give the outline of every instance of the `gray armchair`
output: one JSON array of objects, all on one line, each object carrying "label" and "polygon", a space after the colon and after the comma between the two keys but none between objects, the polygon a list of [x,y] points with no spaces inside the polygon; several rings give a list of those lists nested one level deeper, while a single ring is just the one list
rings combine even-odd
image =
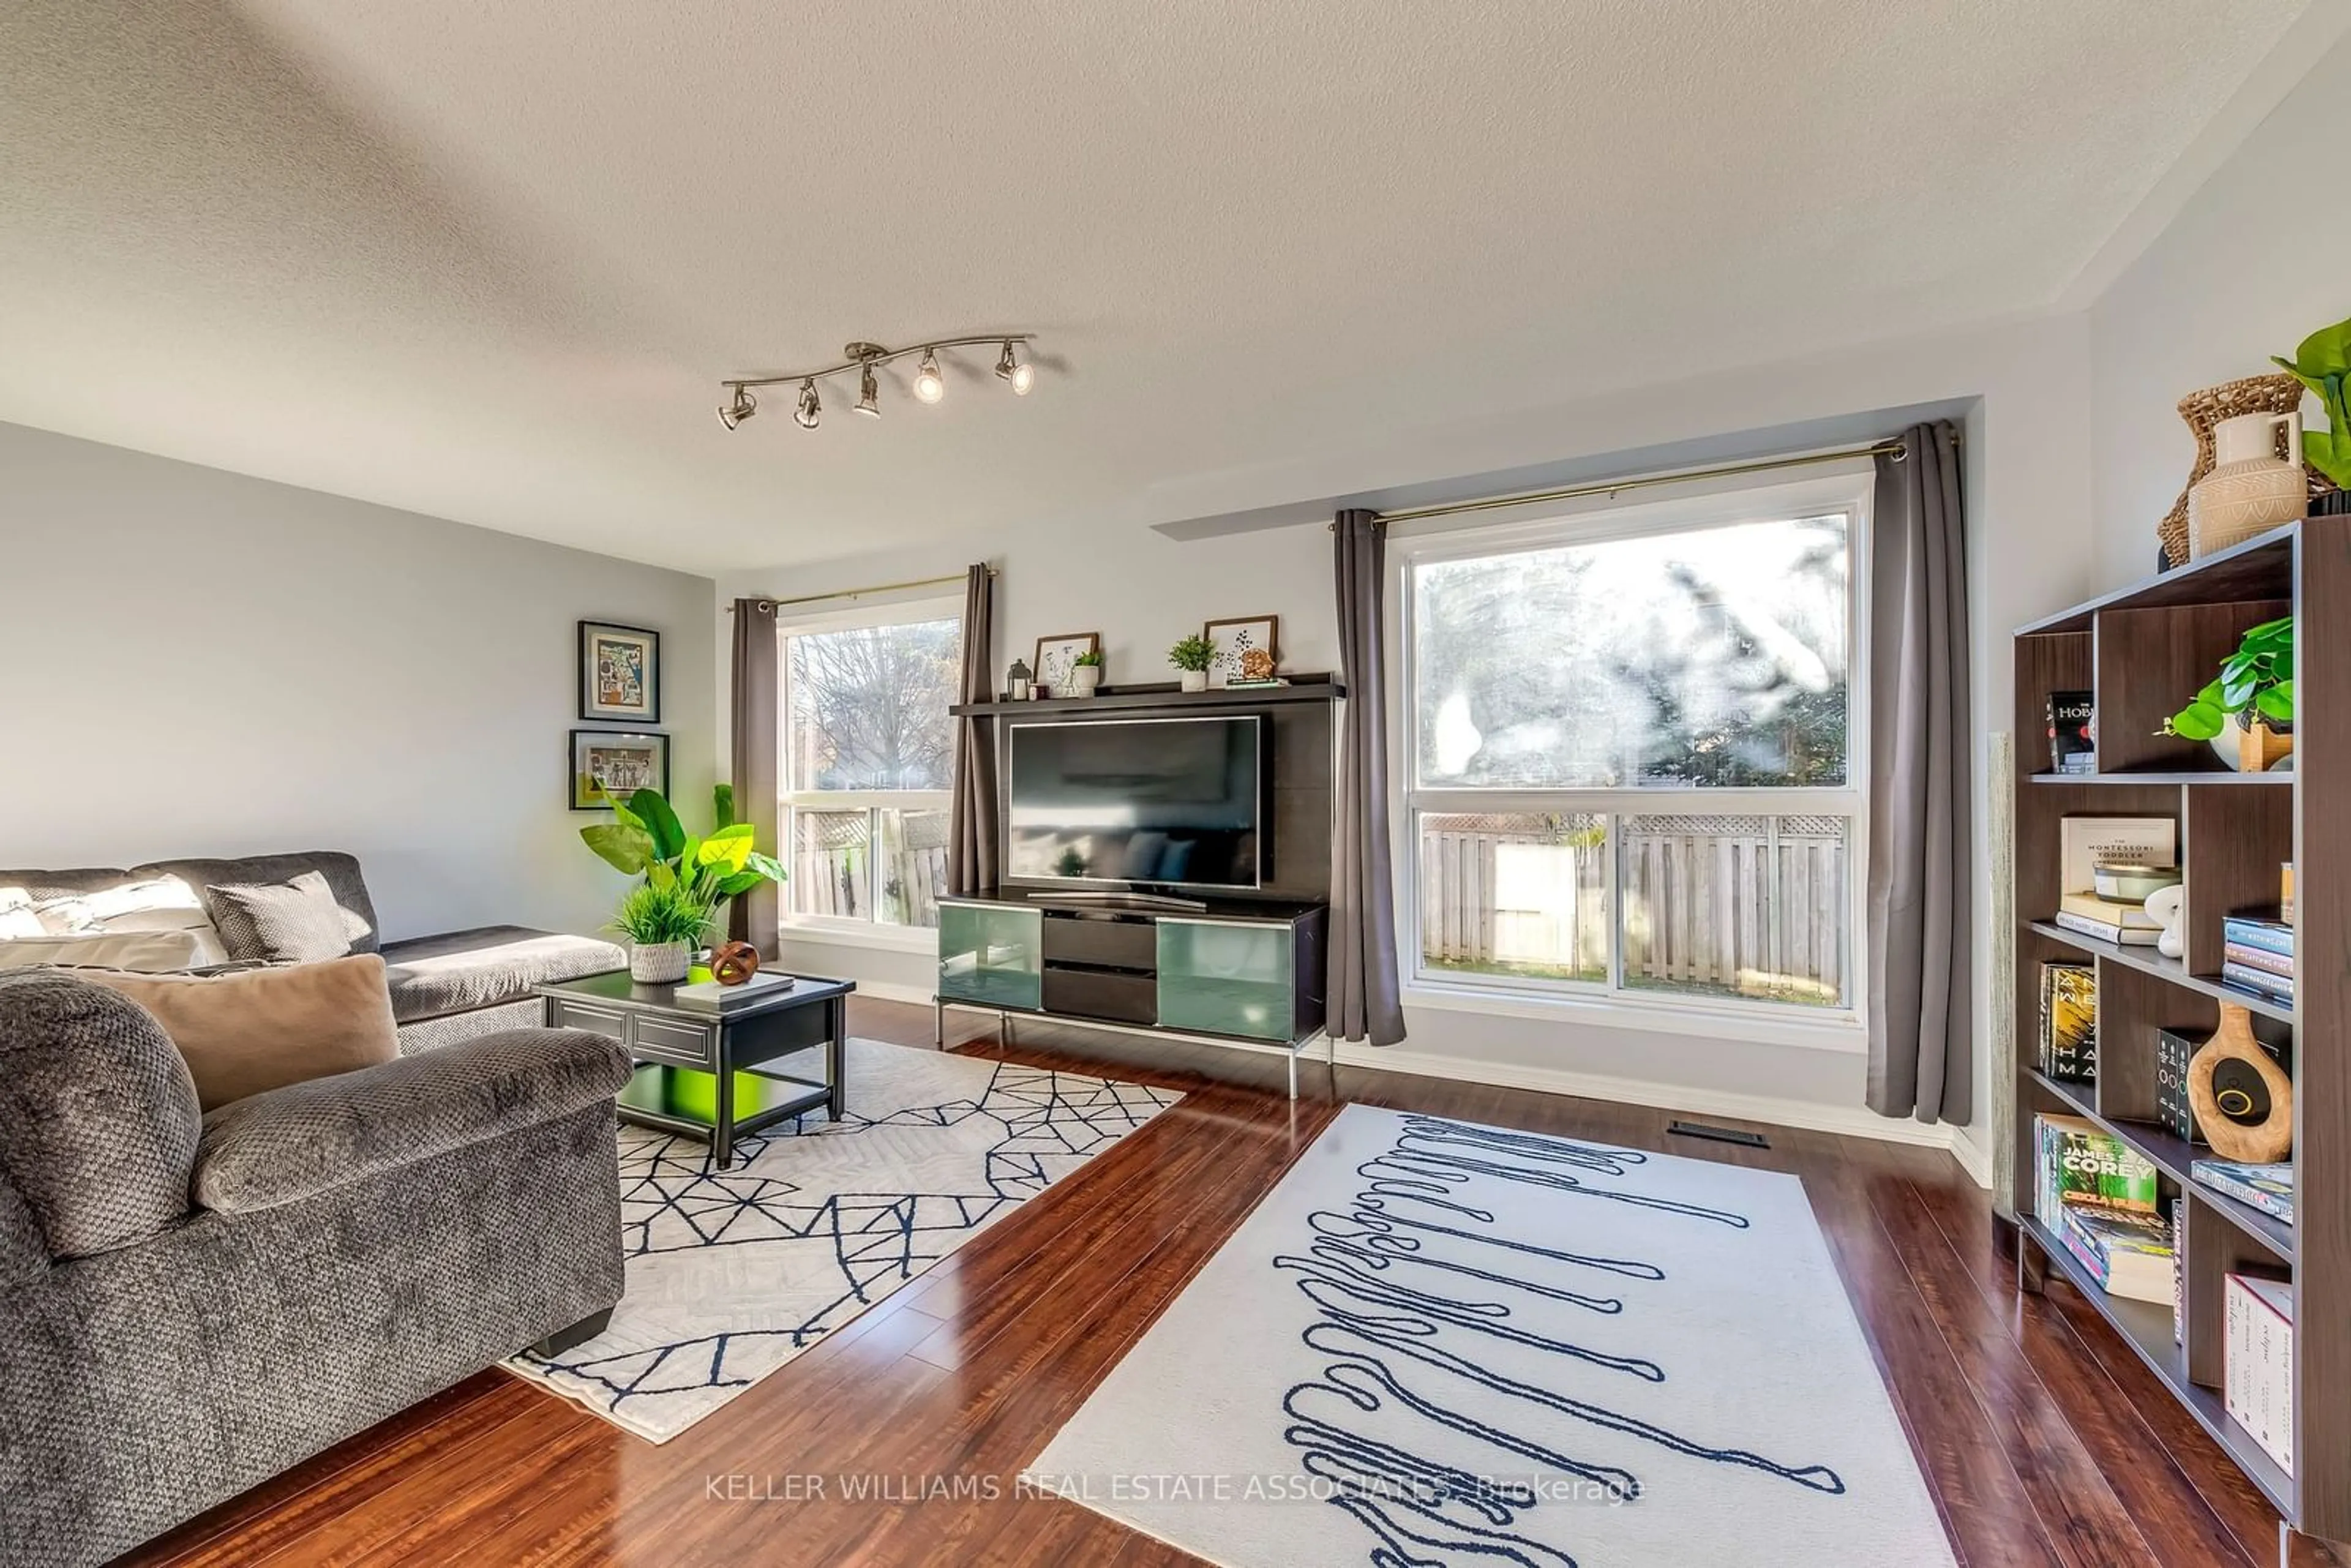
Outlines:
[{"label": "gray armchair", "polygon": [[599,1331],[623,1288],[613,1100],[630,1068],[618,1045],[595,1034],[531,1029],[492,1034],[374,1068],[275,1090],[200,1114],[183,1061],[152,1018],[115,992],[38,970],[0,978],[0,1563],[43,1566],[100,1563],[525,1347],[559,1348]]}]

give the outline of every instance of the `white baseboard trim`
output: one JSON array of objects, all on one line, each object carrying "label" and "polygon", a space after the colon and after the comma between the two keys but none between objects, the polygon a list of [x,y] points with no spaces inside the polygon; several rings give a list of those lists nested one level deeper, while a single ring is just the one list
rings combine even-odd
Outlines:
[{"label": "white baseboard trim", "polygon": [[1963,1128],[1950,1128],[1950,1145],[1954,1157],[1972,1181],[1989,1192],[1994,1186],[1992,1160],[1991,1151],[1978,1145]]},{"label": "white baseboard trim", "polygon": [[1534,1066],[1510,1064],[1397,1049],[1343,1043],[1337,1050],[1342,1064],[1629,1103],[1695,1114],[1708,1114],[1780,1126],[1952,1150],[1955,1134],[1950,1127],[1879,1116],[1862,1106],[1846,1107]]}]

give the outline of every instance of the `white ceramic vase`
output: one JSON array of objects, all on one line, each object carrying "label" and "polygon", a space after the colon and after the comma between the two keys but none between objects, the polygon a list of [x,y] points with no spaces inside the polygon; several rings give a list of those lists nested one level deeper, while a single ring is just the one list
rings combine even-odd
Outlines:
[{"label": "white ceramic vase", "polygon": [[1207,688],[1208,674],[1207,671],[1185,670],[1180,673],[1181,691],[1187,693],[1205,692]]},{"label": "white ceramic vase", "polygon": [[[2190,558],[2204,557],[2305,515],[2307,497],[2300,414],[2254,413],[2221,421],[2214,428],[2216,465],[2211,473],[2190,488],[2187,501]],[[2278,455],[2280,434],[2283,437],[2284,455]]]},{"label": "white ceramic vase", "polygon": [[643,984],[673,984],[684,980],[689,971],[693,947],[684,941],[660,944],[632,944],[629,972],[632,980]]},{"label": "white ceramic vase", "polygon": [[1073,695],[1080,697],[1092,697],[1101,683],[1102,670],[1101,665],[1075,665],[1071,672],[1071,687]]}]

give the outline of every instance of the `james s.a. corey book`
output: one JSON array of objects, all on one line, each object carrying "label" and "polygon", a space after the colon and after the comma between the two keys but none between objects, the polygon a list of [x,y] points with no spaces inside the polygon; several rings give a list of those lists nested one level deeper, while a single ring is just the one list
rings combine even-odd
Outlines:
[{"label": "james s.a. corey book", "polygon": [[2075,1204],[2152,1216],[2159,1214],[2158,1170],[2150,1162],[2085,1117],[2043,1113],[2036,1115],[2036,1211],[2050,1228],[2055,1231],[2064,1205]]}]

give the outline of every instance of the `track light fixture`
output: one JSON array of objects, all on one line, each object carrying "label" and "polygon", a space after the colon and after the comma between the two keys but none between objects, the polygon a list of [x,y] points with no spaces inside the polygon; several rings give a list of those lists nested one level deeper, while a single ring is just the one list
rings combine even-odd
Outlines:
[{"label": "track light fixture", "polygon": [[725,380],[719,384],[729,400],[717,410],[722,424],[730,431],[755,413],[758,404],[751,389],[798,382],[800,388],[793,418],[803,428],[816,428],[821,409],[816,382],[826,376],[858,371],[860,395],[853,408],[859,413],[879,418],[878,368],[904,357],[921,356],[912,387],[918,401],[935,405],[944,399],[946,383],[937,357],[939,350],[963,347],[1002,346],[995,372],[1018,395],[1026,395],[1034,384],[1035,364],[1021,358],[1018,346],[1033,341],[1033,334],[1016,333],[935,339],[908,349],[892,350],[862,340],[845,345],[843,361],[814,371]]},{"label": "track light fixture", "polygon": [[1026,395],[1034,384],[1034,365],[1020,361],[1017,357],[1014,340],[1006,340],[996,371],[997,376],[1006,381],[1016,395]]},{"label": "track light fixture", "polygon": [[721,405],[717,411],[717,417],[724,427],[730,431],[735,429],[742,423],[753,417],[757,411],[757,400],[744,384],[735,383],[731,402]]}]

